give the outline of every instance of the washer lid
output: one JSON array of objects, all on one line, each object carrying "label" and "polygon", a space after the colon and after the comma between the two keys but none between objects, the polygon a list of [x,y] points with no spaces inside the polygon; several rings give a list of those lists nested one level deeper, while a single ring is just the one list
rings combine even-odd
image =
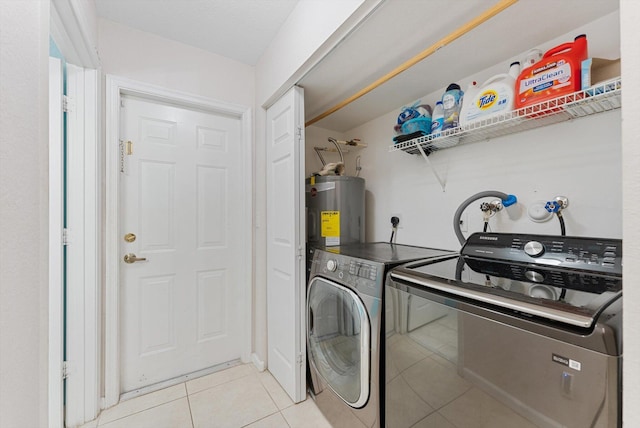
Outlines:
[{"label": "washer lid", "polygon": [[547,266],[459,256],[438,261],[414,262],[394,269],[391,273],[392,278],[411,282],[436,292],[450,294],[473,300],[483,304],[502,308],[510,311],[542,318],[582,328],[592,328],[600,312],[622,294],[622,277],[612,276],[569,269],[558,269]]}]

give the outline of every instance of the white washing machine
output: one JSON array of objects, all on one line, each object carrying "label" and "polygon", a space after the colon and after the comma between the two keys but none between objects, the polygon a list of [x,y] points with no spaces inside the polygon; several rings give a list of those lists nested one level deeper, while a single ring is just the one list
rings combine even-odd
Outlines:
[{"label": "white washing machine", "polygon": [[310,270],[310,278],[307,291],[307,344],[311,383],[311,393],[319,408],[334,427],[384,427],[384,384],[384,348],[385,317],[383,301],[384,282],[389,269],[403,263],[420,259],[429,259],[456,254],[450,251],[381,242],[371,243],[360,243],[315,250]]}]

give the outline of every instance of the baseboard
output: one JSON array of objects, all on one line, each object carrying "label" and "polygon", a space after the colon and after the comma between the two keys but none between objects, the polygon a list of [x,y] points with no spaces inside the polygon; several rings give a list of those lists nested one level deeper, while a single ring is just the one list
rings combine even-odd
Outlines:
[{"label": "baseboard", "polygon": [[251,355],[251,359],[256,368],[261,372],[265,370],[266,368],[265,362],[261,360],[256,353],[252,353]]}]

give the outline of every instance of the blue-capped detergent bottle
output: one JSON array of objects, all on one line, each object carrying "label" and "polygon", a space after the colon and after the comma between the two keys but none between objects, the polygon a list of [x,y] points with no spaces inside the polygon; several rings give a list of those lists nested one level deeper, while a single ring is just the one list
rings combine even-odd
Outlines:
[{"label": "blue-capped detergent bottle", "polygon": [[465,95],[462,109],[460,115],[460,125],[463,126],[469,123],[502,115],[507,118],[506,114],[512,111],[515,105],[515,83],[517,78],[520,73],[520,62],[514,62],[510,64],[509,72],[495,75],[480,85],[471,93],[467,92]]},{"label": "blue-capped detergent bottle", "polygon": [[444,120],[444,110],[443,106],[442,101],[437,101],[435,106],[433,110],[431,128],[431,134],[435,136],[435,137],[439,136],[443,126]]},{"label": "blue-capped detergent bottle", "polygon": [[442,97],[442,102],[444,113],[444,120],[442,129],[444,130],[454,128],[459,126],[459,116],[462,105],[464,92],[461,89],[459,85],[455,83],[450,83]]}]

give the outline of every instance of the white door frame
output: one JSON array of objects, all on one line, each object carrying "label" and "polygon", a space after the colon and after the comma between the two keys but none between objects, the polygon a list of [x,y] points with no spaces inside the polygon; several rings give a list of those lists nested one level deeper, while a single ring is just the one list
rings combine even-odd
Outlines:
[{"label": "white door frame", "polygon": [[63,91],[62,60],[49,57],[49,213],[49,347],[48,351],[49,369],[49,428],[60,428],[64,427],[63,404],[63,381],[62,372],[64,351],[63,346],[64,339],[63,326],[63,226],[63,152],[62,148],[64,136],[62,123]]},{"label": "white door frame", "polygon": [[[99,226],[100,169],[97,162],[100,122],[98,117],[100,104],[99,73],[100,63],[91,33],[94,26],[91,4],[69,0],[52,0],[50,12],[50,34],[67,62],[83,68],[67,76],[73,95],[70,103],[75,109],[67,135],[69,139],[78,143],[68,147],[67,173],[84,186],[81,192],[74,193],[67,203],[67,226],[71,235],[72,256],[67,258],[67,274],[73,281],[67,283],[67,291],[74,303],[67,305],[67,342],[67,384],[65,405],[62,386],[64,325],[62,275],[62,252],[59,246],[63,240],[62,222],[63,168],[61,155],[56,147],[50,147],[50,176],[53,180],[49,182],[50,209],[49,226],[50,269],[49,276],[49,398],[48,403],[49,427],[75,426],[95,418],[98,414],[100,394],[100,327],[101,323],[99,250],[98,246]],[[62,104],[50,105],[51,109],[62,109]],[[49,131],[58,134],[58,130]]]},{"label": "white door frame", "polygon": [[249,362],[252,345],[252,327],[253,227],[252,206],[253,202],[252,137],[252,117],[250,108],[168,89],[115,76],[107,75],[106,80],[106,196],[106,221],[105,242],[106,246],[105,321],[105,386],[104,409],[117,404],[120,397],[119,283],[120,279],[119,193],[120,131],[120,103],[122,95],[134,95],[148,99],[169,102],[187,108],[198,108],[213,113],[232,115],[241,120],[242,135],[241,148],[243,181],[241,185],[244,209],[241,214],[242,224],[246,225],[237,235],[242,247],[242,260],[248,261],[241,274],[240,292],[243,304],[239,309],[242,322],[241,330],[244,336],[241,357],[242,362]]}]

